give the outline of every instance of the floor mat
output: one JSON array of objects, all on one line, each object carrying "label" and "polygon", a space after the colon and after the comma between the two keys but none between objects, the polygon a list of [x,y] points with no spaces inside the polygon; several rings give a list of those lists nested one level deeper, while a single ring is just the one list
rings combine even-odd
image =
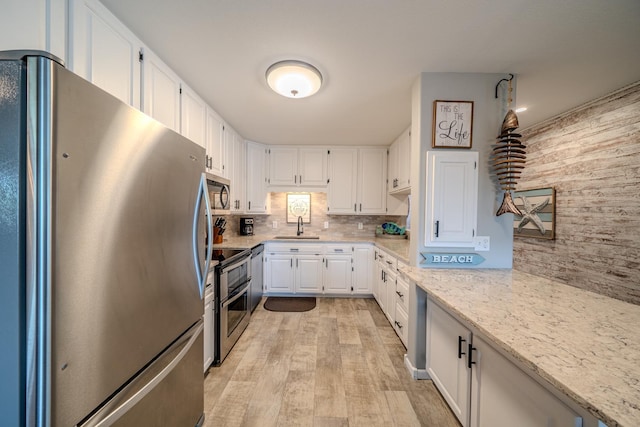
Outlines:
[{"label": "floor mat", "polygon": [[316,305],[316,297],[268,297],[264,303],[264,307],[266,310],[280,312],[302,312],[312,310]]}]

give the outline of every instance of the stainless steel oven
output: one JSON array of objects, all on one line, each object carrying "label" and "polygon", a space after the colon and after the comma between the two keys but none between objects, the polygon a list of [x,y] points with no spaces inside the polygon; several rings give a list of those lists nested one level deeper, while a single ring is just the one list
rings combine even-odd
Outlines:
[{"label": "stainless steel oven", "polygon": [[[250,290],[251,268],[250,260],[251,250],[246,250],[225,250],[226,255],[218,255],[219,264],[215,267],[216,281],[216,295],[215,299],[217,310],[216,322],[217,328],[215,354],[215,363],[220,365],[250,322]],[[216,250],[213,255],[216,256]]]}]

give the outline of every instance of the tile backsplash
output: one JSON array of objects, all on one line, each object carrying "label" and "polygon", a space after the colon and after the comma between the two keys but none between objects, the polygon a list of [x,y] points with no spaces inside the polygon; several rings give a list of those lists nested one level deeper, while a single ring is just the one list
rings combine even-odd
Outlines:
[{"label": "tile backsplash", "polygon": [[[311,193],[311,222],[304,224],[304,234],[311,235],[345,237],[374,237],[376,226],[386,222],[393,222],[404,227],[406,223],[406,216],[376,215],[327,215],[327,198],[326,193]],[[244,217],[254,217],[254,234],[296,235],[297,223],[287,223],[286,216],[286,192],[277,193],[270,193],[271,199],[271,215],[232,215],[227,217],[227,232],[235,235],[239,234],[239,218]],[[329,227],[325,230],[324,223],[329,222]],[[363,229],[358,229],[358,223],[362,223]],[[273,228],[273,222],[277,222],[277,228]]]}]

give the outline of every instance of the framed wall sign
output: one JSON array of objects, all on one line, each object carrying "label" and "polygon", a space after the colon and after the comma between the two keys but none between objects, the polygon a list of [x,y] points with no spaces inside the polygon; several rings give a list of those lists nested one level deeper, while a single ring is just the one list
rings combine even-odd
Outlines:
[{"label": "framed wall sign", "polygon": [[473,108],[474,104],[473,101],[451,101],[435,100],[433,107],[433,129],[432,148],[471,148],[472,144]]},{"label": "framed wall sign", "polygon": [[309,224],[311,216],[310,201],[310,193],[295,193],[291,194],[287,193],[287,204],[286,219],[287,223],[297,223],[299,217],[302,217],[304,224]]},{"label": "framed wall sign", "polygon": [[513,191],[513,199],[516,206],[523,216],[514,215],[514,221],[513,225],[515,237],[529,237],[545,239],[555,239],[555,188],[553,187],[535,189],[518,191]]}]

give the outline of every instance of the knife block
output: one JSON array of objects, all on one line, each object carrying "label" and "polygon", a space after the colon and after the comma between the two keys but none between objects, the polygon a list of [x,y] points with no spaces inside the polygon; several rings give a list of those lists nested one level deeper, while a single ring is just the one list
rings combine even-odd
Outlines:
[{"label": "knife block", "polygon": [[219,233],[220,231],[220,227],[215,227],[214,225],[213,232],[213,242],[214,244],[223,242],[223,235]]}]

